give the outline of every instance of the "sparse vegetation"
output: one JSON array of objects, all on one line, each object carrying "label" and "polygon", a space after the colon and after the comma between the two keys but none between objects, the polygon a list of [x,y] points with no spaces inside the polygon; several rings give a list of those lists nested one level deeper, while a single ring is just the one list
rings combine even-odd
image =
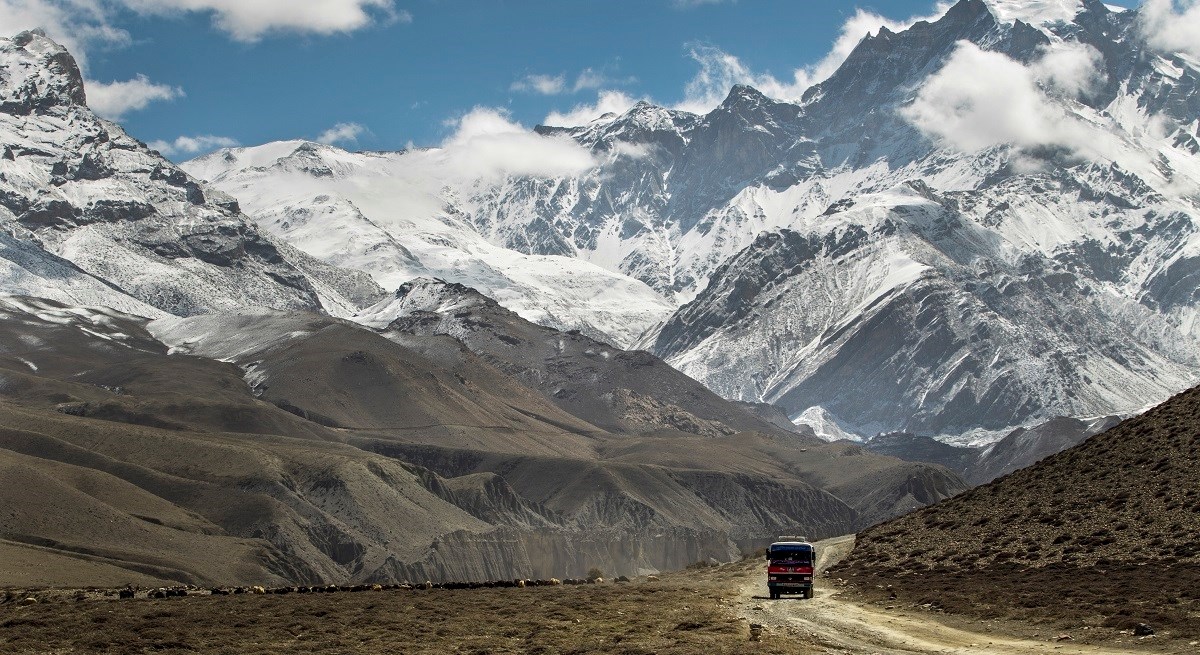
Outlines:
[{"label": "sparse vegetation", "polygon": [[1064,626],[1080,625],[1124,630],[1141,621],[1153,625],[1162,634],[1195,639],[1200,632],[1200,547],[1200,517],[1191,500],[1200,484],[1196,455],[1200,434],[1200,389],[1193,389],[1068,451],[935,506],[864,531],[852,556],[832,574],[853,582],[869,596],[894,593],[900,600],[985,618],[1001,616]]}]

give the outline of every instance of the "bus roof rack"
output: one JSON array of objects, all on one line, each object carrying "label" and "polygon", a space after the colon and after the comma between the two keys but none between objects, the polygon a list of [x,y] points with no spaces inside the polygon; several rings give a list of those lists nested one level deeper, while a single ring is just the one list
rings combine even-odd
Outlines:
[{"label": "bus roof rack", "polygon": [[780,535],[777,540],[782,542],[784,541],[807,542],[807,538],[803,536],[789,535]]}]

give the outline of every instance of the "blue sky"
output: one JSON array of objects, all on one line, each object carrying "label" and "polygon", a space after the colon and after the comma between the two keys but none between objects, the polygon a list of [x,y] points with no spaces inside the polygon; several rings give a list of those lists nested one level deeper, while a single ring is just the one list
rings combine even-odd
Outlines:
[{"label": "blue sky", "polygon": [[[644,97],[665,105],[702,109],[714,103],[736,81],[751,81],[772,95],[787,97],[821,74],[821,63],[835,46],[842,50],[884,18],[896,21],[935,14],[937,7],[931,0],[895,0],[857,5],[839,2],[740,0],[611,0],[605,3],[562,0],[71,0],[0,0],[0,22],[19,29],[39,20],[83,59],[92,103],[118,119],[136,137],[158,144],[180,160],[221,144],[251,145],[279,139],[327,137],[348,148],[386,149],[439,144],[454,131],[456,120],[477,107],[497,108],[525,127],[543,122],[551,112],[595,105],[602,93],[615,108]],[[130,80],[126,85],[103,88],[106,83]],[[308,4],[311,16],[294,8]]]}]

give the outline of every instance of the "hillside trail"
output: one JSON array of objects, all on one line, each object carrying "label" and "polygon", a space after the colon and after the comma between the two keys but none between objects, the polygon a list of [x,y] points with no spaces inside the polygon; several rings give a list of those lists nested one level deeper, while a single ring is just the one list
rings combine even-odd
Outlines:
[{"label": "hillside trail", "polygon": [[[824,653],[855,655],[929,654],[1000,655],[1033,655],[1042,653],[1061,655],[1129,655],[1131,651],[1062,641],[1038,641],[1005,634],[993,623],[969,623],[963,620],[900,609],[885,609],[854,602],[842,597],[823,574],[818,577],[815,597],[809,601],[791,597],[773,601],[768,598],[764,575],[754,577],[743,586],[739,600],[739,614],[751,622],[765,625],[770,631],[796,634],[813,643]],[[848,555],[854,544],[854,535],[816,542],[818,556],[817,571],[822,572]],[[1165,652],[1152,647],[1138,648],[1138,652]]]}]

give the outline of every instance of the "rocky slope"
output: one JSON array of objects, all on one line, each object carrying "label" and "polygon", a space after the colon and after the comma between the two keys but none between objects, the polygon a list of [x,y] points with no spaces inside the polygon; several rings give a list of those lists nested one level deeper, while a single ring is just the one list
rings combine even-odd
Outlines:
[{"label": "rocky slope", "polygon": [[1194,538],[1198,525],[1196,461],[1200,440],[1200,390],[1192,389],[1075,447],[950,500],[863,532],[842,574],[897,578],[897,587],[929,597],[942,597],[942,604],[978,603],[974,611],[1040,613],[1086,623],[1128,628],[1144,620],[1160,628],[1166,625],[1184,635],[1200,635],[1196,617],[1195,569],[1200,552]]}]

